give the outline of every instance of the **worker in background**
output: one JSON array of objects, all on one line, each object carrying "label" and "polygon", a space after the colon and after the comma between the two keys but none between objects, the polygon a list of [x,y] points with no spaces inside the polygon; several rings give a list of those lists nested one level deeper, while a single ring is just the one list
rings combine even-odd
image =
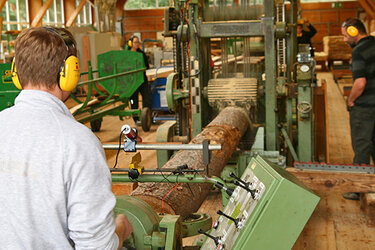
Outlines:
[{"label": "worker in background", "polygon": [[314,57],[314,50],[312,46],[311,39],[317,32],[317,30],[312,26],[308,20],[305,20],[304,23],[308,30],[304,30],[303,28],[303,24],[299,23],[297,25],[297,43],[300,44],[309,44],[310,46],[311,56]]},{"label": "worker in background", "polygon": [[62,28],[44,27],[28,28],[20,33],[15,42],[15,57],[12,68],[12,79],[17,88],[23,89],[15,100],[15,105],[0,112],[0,249],[118,249],[134,230],[124,214],[114,218],[113,210],[117,200],[111,190],[111,177],[102,146],[96,136],[85,126],[77,122],[64,104],[80,77],[79,66],[75,41],[71,33]]},{"label": "worker in background", "polygon": [[[139,96],[139,92],[141,93],[142,97],[142,106],[143,108],[148,107],[151,111],[152,105],[152,96],[148,81],[146,74],[146,71],[144,71],[144,81],[131,97],[130,100],[132,109],[138,109]],[[142,53],[144,60],[146,69],[150,68],[146,54],[141,49],[141,44],[140,40],[137,36],[133,36],[129,39],[128,44],[128,48],[129,50],[137,52]],[[133,117],[134,121],[137,122],[139,118],[137,117]]]},{"label": "worker in background", "polygon": [[[352,53],[352,61],[351,68],[354,82],[350,93],[347,99],[347,105],[350,117],[350,121],[352,144],[355,156],[352,164],[370,164],[370,155],[375,161],[375,40],[373,36],[368,36],[364,25],[359,19],[349,18],[342,25],[341,31],[345,41],[353,48]],[[359,198],[352,195],[345,198]]]}]

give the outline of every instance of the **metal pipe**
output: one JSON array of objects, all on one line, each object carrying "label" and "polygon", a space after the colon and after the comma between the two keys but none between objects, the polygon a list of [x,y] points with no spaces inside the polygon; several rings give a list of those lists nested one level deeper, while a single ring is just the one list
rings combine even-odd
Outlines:
[{"label": "metal pipe", "polygon": [[299,159],[296,152],[290,139],[287,132],[286,132],[285,128],[280,125],[278,126],[281,126],[280,129],[289,148],[291,154],[294,160],[295,161],[299,161]]},{"label": "metal pipe", "polygon": [[[176,169],[163,169],[158,168],[154,169],[143,169],[142,172],[145,173],[172,173],[177,174],[198,173],[205,172],[205,170],[201,169],[186,169],[182,170]],[[130,172],[131,169],[125,168],[110,168],[110,171],[113,172],[122,172],[126,173]]]},{"label": "metal pipe", "polygon": [[164,174],[166,175],[156,174],[144,174],[139,176],[136,180],[132,179],[127,175],[123,174],[112,174],[112,182],[155,182],[157,183],[162,182],[185,183],[213,183],[211,184],[219,183],[223,185],[224,187],[228,187],[224,181],[217,177],[209,177],[198,175],[172,175]]},{"label": "metal pipe", "polygon": [[134,73],[141,72],[146,70],[146,68],[141,68],[143,69],[134,70],[125,72],[112,75],[99,78],[91,80],[81,82],[76,85],[79,86],[80,86],[92,83],[96,83],[102,81],[112,79],[118,77],[123,76]]},{"label": "metal pipe", "polygon": [[[203,150],[203,145],[201,144],[136,144],[136,146],[135,146],[137,150]],[[115,150],[124,149],[124,145],[119,146],[118,144],[104,144],[102,145],[105,151],[106,150]],[[213,150],[221,150],[223,145],[219,144],[209,144],[208,146],[208,150],[212,151]]]}]

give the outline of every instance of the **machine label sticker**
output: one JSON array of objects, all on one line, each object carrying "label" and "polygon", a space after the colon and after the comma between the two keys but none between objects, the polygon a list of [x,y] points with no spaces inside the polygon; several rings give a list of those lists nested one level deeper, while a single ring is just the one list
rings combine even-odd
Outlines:
[{"label": "machine label sticker", "polygon": [[243,212],[243,214],[245,219],[249,218],[248,217],[248,214],[246,210]]},{"label": "machine label sticker", "polygon": [[254,170],[256,166],[256,165],[255,161],[251,166],[251,170],[252,168]]}]

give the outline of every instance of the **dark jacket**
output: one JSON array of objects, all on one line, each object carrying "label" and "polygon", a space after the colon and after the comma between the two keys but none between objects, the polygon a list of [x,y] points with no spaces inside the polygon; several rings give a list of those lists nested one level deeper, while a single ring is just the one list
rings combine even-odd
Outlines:
[{"label": "dark jacket", "polygon": [[312,48],[311,38],[317,33],[317,30],[310,24],[309,23],[308,29],[309,29],[308,31],[304,30],[302,30],[302,35],[299,37],[297,37],[297,43],[300,44],[309,44],[311,48],[311,55],[314,56],[314,52]]},{"label": "dark jacket", "polygon": [[366,78],[366,85],[364,90],[362,94],[355,101],[355,106],[371,107],[375,107],[375,38],[371,36],[368,36],[361,39],[352,51],[352,62],[351,67],[354,81],[359,78]]}]

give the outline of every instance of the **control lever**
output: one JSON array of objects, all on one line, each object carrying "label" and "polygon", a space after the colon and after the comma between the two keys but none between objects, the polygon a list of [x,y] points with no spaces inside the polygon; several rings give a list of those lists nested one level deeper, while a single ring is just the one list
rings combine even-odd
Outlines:
[{"label": "control lever", "polygon": [[256,190],[252,189],[254,190],[252,190],[246,186],[243,185],[237,181],[235,181],[234,184],[244,189],[250,193],[252,198],[255,199],[255,196]]},{"label": "control lever", "polygon": [[231,220],[235,223],[236,228],[238,228],[239,219],[237,218],[235,219],[227,215],[220,210],[218,210],[217,213],[219,215],[221,215]]},{"label": "control lever", "polygon": [[214,241],[216,246],[220,245],[219,244],[219,242],[218,237],[215,237],[205,232],[201,229],[199,229],[198,232],[199,233],[204,235],[210,238]]},{"label": "control lever", "polygon": [[218,188],[224,190],[229,196],[233,196],[232,195],[234,191],[234,189],[225,187],[222,183],[218,182],[214,182],[216,183],[214,185]]},{"label": "control lever", "polygon": [[239,182],[243,184],[244,186],[249,187],[249,183],[244,182],[243,180],[238,177],[232,172],[230,172],[229,176],[235,179]]},{"label": "control lever", "polygon": [[250,189],[249,184],[250,183],[247,183],[242,180],[238,177],[232,172],[228,175],[233,178],[237,180],[237,181],[234,182],[235,185],[239,186],[249,192],[250,192],[251,195],[253,199],[255,199],[255,195],[256,191],[255,189]]}]

